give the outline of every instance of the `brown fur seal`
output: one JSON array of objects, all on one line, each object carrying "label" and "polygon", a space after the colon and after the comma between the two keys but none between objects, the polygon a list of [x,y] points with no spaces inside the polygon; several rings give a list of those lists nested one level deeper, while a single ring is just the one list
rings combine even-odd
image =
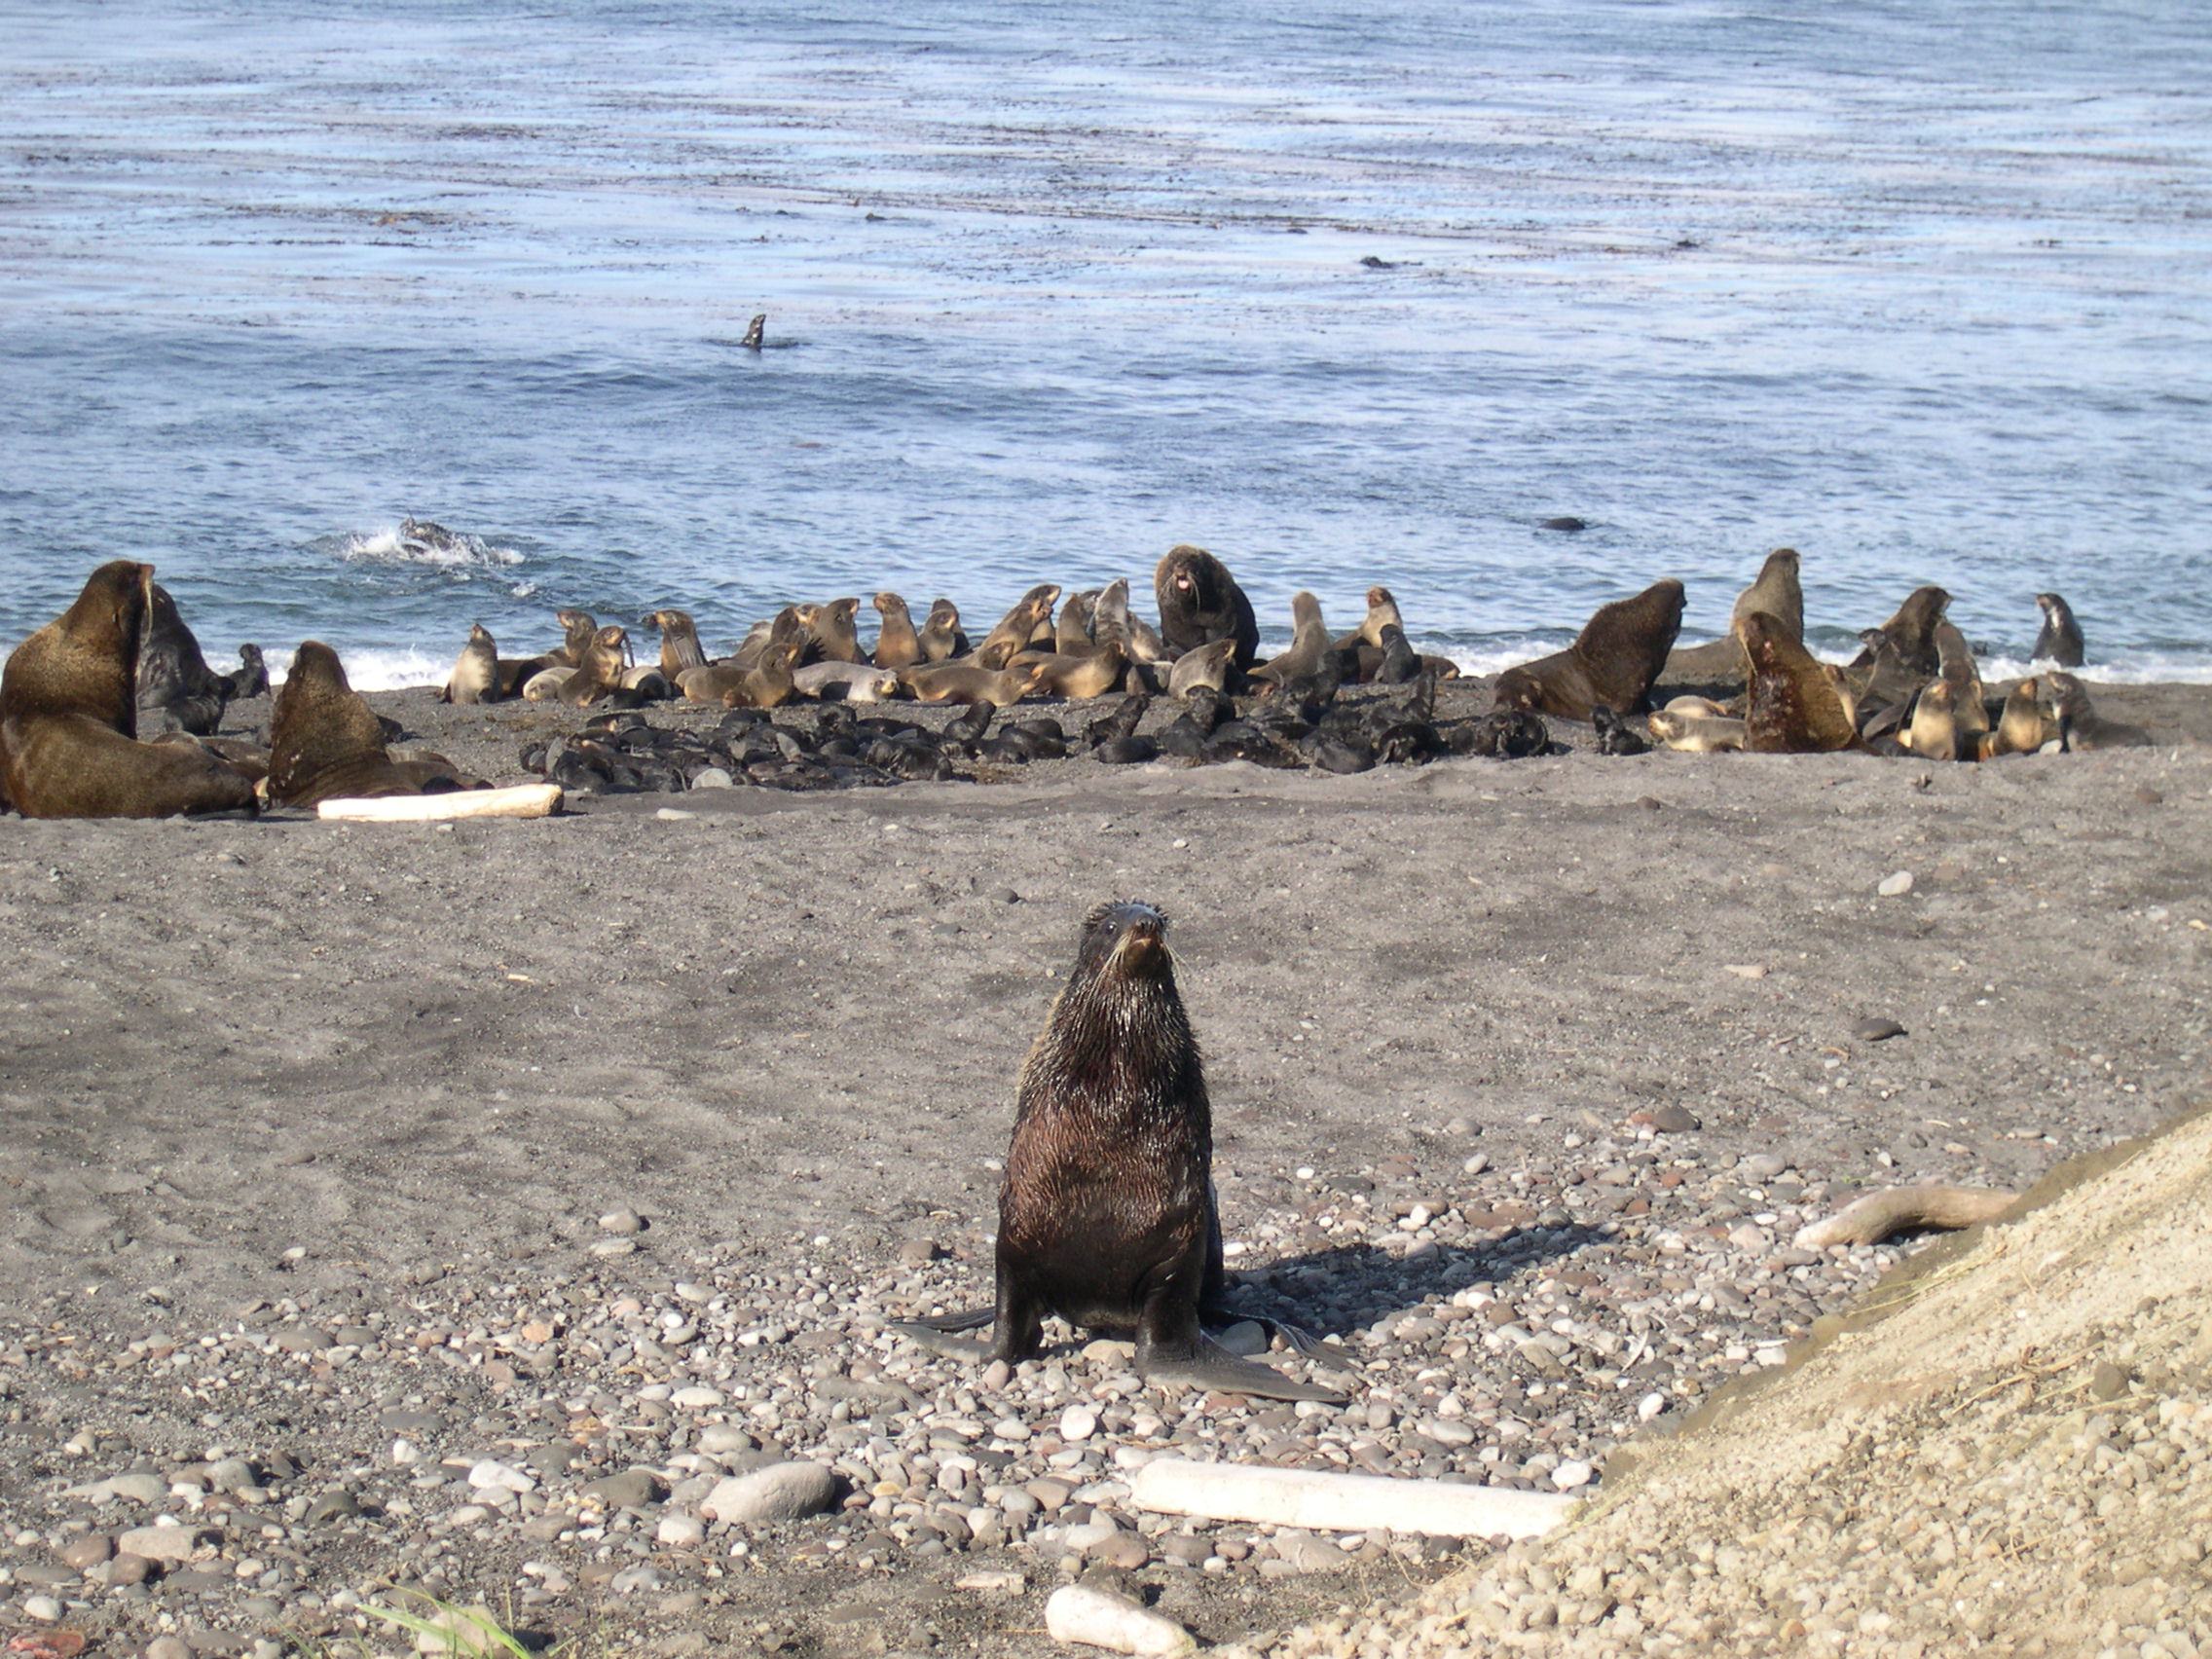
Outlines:
[{"label": "brown fur seal", "polygon": [[558,694],[560,702],[571,707],[585,707],[622,687],[627,664],[627,633],[619,625],[609,625],[598,629],[578,667],[560,686]]},{"label": "brown fur seal", "polygon": [[[1875,653],[1886,650],[1900,668],[1924,680],[1936,676],[1941,664],[1935,635],[1952,596],[1940,587],[1932,585],[1913,590],[1890,620],[1880,626],[1881,642]],[[1854,666],[1871,664],[1877,657],[1863,652]]]},{"label": "brown fur seal", "polygon": [[1394,625],[1403,631],[1403,619],[1394,597],[1388,589],[1378,585],[1367,589],[1367,612],[1358,628],[1335,641],[1336,649],[1348,652],[1361,644],[1379,649],[1383,646],[1383,628]]},{"label": "brown fur seal", "polygon": [[1230,662],[1236,647],[1235,640],[1223,639],[1186,653],[1175,661],[1169,675],[1167,689],[1170,695],[1182,698],[1202,687],[1218,692],[1225,690]]},{"label": "brown fur seal", "polygon": [[1156,633],[1131,616],[1128,604],[1129,592],[1127,578],[1117,578],[1100,591],[1091,611],[1090,628],[1092,640],[1099,645],[1119,645],[1132,663],[1148,664],[1160,660],[1160,642]]},{"label": "brown fur seal", "polygon": [[1972,752],[1962,740],[1953,688],[1947,681],[1937,679],[1923,687],[1913,709],[1909,728],[1900,740],[1915,756],[1934,760],[1957,760]]},{"label": "brown fur seal", "polygon": [[876,668],[895,670],[917,665],[928,659],[904,600],[895,592],[884,591],[874,595],[872,605],[882,619],[871,658]]},{"label": "brown fur seal", "polygon": [[298,647],[284,683],[277,692],[272,721],[268,786],[270,800],[285,806],[308,807],[329,798],[364,798],[423,793],[423,780],[390,759],[380,719],[350,687],[338,654],[326,645],[309,640]]},{"label": "brown fur seal", "polygon": [[2031,661],[2047,661],[2062,669],[2080,668],[2084,660],[2085,645],[2082,631],[2067,602],[2056,593],[2045,592],[2034,596],[2045,619],[2031,653]]},{"label": "brown fur seal", "polygon": [[1978,746],[1978,758],[1987,759],[2010,755],[2037,753],[2056,735],[2055,725],[2047,719],[2038,701],[2040,687],[2035,678],[2021,680],[2009,692],[1996,727],[1985,735]]},{"label": "brown fur seal", "polygon": [[[981,1356],[978,1344],[948,1344],[941,1334],[995,1324],[991,1357],[1015,1364],[1041,1351],[1043,1319],[1050,1312],[1080,1328],[1132,1333],[1137,1371],[1151,1382],[1274,1398],[1341,1401],[1345,1396],[1232,1355],[1206,1335],[1205,1324],[1240,1317],[1228,1306],[1218,1213],[1210,1172],[1211,1121],[1201,1058],[1176,986],[1163,915],[1148,904],[1100,904],[1084,923],[1077,961],[1022,1068],[1000,1204],[994,1308],[898,1327],[940,1348]],[[1303,1333],[1285,1332],[1296,1345],[1310,1346]]]},{"label": "brown fur seal", "polygon": [[1666,577],[1635,597],[1601,607],[1567,649],[1503,672],[1495,687],[1495,708],[1538,712],[1579,721],[1590,721],[1592,707],[1602,704],[1621,714],[1641,714],[1678,632],[1684,600],[1682,583]]},{"label": "brown fur seal", "polygon": [[1752,753],[1823,753],[1853,747],[1859,742],[1852,707],[1836,674],[1818,662],[1783,623],[1763,612],[1752,612],[1738,626],[1750,668],[1743,748]]},{"label": "brown fur seal", "polygon": [[1027,592],[991,631],[974,653],[976,663],[986,670],[1003,669],[1014,655],[1028,648],[1039,628],[1049,628],[1060,590],[1055,584],[1038,584]]},{"label": "brown fur seal", "polygon": [[1008,663],[1009,670],[1020,670],[1034,663],[1045,670],[1035,685],[1038,693],[1073,699],[1086,699],[1108,694],[1122,685],[1126,663],[1120,645],[1105,647],[1088,647],[1079,653],[1032,651],[1017,654]]},{"label": "brown fur seal", "polygon": [[1946,620],[1935,629],[1940,676],[1950,686],[1961,739],[1976,739],[1989,729],[1984,689],[1972,647],[1958,629]]},{"label": "brown fur seal", "polygon": [[440,695],[440,700],[451,704],[471,705],[497,700],[498,696],[498,661],[495,638],[480,624],[472,624],[469,636]]},{"label": "brown fur seal", "polygon": [[1709,753],[1742,750],[1745,746],[1745,721],[1733,718],[1690,715],[1670,706],[1646,716],[1646,724],[1653,737],[1669,749],[1696,753]]},{"label": "brown fur seal", "polygon": [[1738,595],[1732,607],[1728,636],[1701,645],[1678,648],[1670,653],[1666,673],[1688,678],[1735,678],[1749,675],[1738,629],[1743,617],[1759,610],[1779,620],[1793,638],[1803,642],[1803,608],[1799,556],[1795,549],[1785,547],[1772,550],[1752,583]]},{"label": "brown fur seal", "polygon": [[968,654],[969,643],[961,624],[958,608],[950,600],[941,597],[934,601],[919,634],[926,661],[936,663]]},{"label": "brown fur seal", "polygon": [[255,808],[253,784],[200,745],[137,742],[138,653],[152,601],[152,566],[117,560],[95,570],[70,608],[18,645],[0,673],[0,793],[24,817],[152,817]]},{"label": "brown fur seal", "polygon": [[1162,558],[1155,571],[1156,598],[1161,617],[1160,633],[1166,654],[1175,657],[1224,637],[1235,641],[1235,665],[1239,672],[1251,668],[1257,657],[1259,638],[1255,614],[1248,599],[1221,561],[1199,547],[1179,543]]},{"label": "brown fur seal", "polygon": [[1320,676],[1332,683],[1339,678],[1337,656],[1330,641],[1317,596],[1303,590],[1293,596],[1294,638],[1290,648],[1264,664],[1250,670],[1251,678],[1279,687],[1295,681]]},{"label": "brown fur seal", "polygon": [[878,669],[868,664],[827,660],[799,668],[793,677],[794,688],[799,694],[828,701],[879,702],[898,695],[902,687],[898,671]]},{"label": "brown fur seal", "polygon": [[664,608],[642,616],[639,625],[656,630],[661,636],[659,666],[662,676],[673,685],[680,683],[682,674],[692,668],[705,666],[707,659],[698,638],[694,619],[684,611]]},{"label": "brown fur seal", "polygon": [[899,671],[901,679],[919,701],[931,702],[951,700],[967,704],[984,699],[1001,708],[1009,707],[1036,689],[1047,673],[1043,662],[1033,661],[1022,667],[997,671],[988,670],[972,660]]},{"label": "brown fur seal", "polygon": [[814,660],[829,662],[864,663],[866,659],[859,645],[857,630],[857,613],[860,602],[856,597],[838,598],[820,608],[814,622]]},{"label": "brown fur seal", "polygon": [[580,667],[598,632],[599,626],[590,613],[574,608],[562,608],[556,612],[556,619],[565,630],[565,640],[562,646],[547,654],[549,664],[556,662],[571,667]]},{"label": "brown fur seal", "polygon": [[1060,653],[1081,654],[1090,650],[1094,644],[1091,628],[1091,618],[1097,596],[1094,591],[1070,595],[1062,604],[1054,625],[1052,642],[1050,648]]},{"label": "brown fur seal", "polygon": [[2084,684],[2073,675],[2057,670],[2044,676],[2044,701],[2054,717],[2062,744],[2068,752],[2152,746],[2153,740],[2147,728],[2102,718],[2094,712]]}]

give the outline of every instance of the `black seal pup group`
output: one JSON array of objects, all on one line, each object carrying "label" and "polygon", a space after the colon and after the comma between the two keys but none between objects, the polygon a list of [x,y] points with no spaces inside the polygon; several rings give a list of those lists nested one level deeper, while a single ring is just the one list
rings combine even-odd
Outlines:
[{"label": "black seal pup group", "polygon": [[[988,1354],[1012,1364],[1038,1354],[1047,1313],[1083,1328],[1133,1335],[1137,1371],[1150,1381],[1273,1398],[1342,1402],[1344,1395],[1237,1357],[1216,1343],[1205,1328],[1246,1318],[1227,1305],[1222,1238],[1210,1171],[1211,1117],[1200,1054],[1178,992],[1161,911],[1139,903],[1108,903],[1092,910],[1083,925],[1076,963],[1019,1074],[1014,1132],[1001,1192],[994,1307],[897,1326],[938,1350],[980,1357],[980,1346],[946,1335],[994,1325]],[[1293,1346],[1311,1351],[1304,1332],[1275,1327]]]}]

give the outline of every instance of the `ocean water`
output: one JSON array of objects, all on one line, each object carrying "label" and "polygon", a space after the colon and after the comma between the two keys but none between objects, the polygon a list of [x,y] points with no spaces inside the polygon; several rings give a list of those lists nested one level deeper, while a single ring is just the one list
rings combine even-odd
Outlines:
[{"label": "ocean water", "polygon": [[[1833,654],[1927,580],[1999,664],[2026,654],[2042,588],[2069,596],[2103,675],[2212,680],[2212,35],[2197,2],[1773,5],[1615,0],[1330,3],[918,0],[823,7],[560,0],[530,13],[476,4],[4,0],[0,44],[0,644],[51,618],[101,559],[151,559],[219,664],[238,641],[334,643],[364,686],[439,679],[476,619],[516,655],[552,643],[560,605],[625,621],[663,604],[692,610],[712,647],[785,602],[896,588],[918,607],[944,593],[984,627],[1033,580],[1094,587],[1191,540],[1227,559],[1279,640],[1301,587],[1348,627],[1373,581],[1392,587],[1419,643],[1487,668],[1564,642],[1595,606],[1671,574],[1689,584],[1688,638],[1712,635],[1770,546],[1801,549],[1813,639]],[[462,551],[421,557],[394,533],[409,514],[464,534]],[[736,344],[764,312],[768,350]]]}]

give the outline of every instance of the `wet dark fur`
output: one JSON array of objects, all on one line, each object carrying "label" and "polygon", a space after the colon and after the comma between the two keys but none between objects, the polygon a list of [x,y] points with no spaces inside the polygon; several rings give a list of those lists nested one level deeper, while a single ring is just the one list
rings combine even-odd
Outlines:
[{"label": "wet dark fur", "polygon": [[1160,635],[1171,659],[1222,638],[1235,641],[1234,666],[1241,672],[1254,666],[1259,641],[1256,618],[1249,601],[1221,561],[1199,548],[1185,544],[1172,548],[1156,569],[1155,589],[1161,615]]}]

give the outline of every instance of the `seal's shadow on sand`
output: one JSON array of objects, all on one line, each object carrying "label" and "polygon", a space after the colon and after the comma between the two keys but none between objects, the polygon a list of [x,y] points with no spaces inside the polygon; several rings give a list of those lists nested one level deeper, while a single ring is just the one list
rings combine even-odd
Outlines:
[{"label": "seal's shadow on sand", "polygon": [[1469,1285],[1482,1282],[1503,1285],[1607,1238],[1595,1228],[1579,1225],[1519,1230],[1498,1240],[1473,1248],[1440,1248],[1406,1259],[1368,1243],[1348,1244],[1283,1258],[1268,1266],[1230,1272],[1230,1302],[1250,1312],[1298,1325],[1315,1334],[1346,1336],[1388,1315],[1443,1301]]}]

